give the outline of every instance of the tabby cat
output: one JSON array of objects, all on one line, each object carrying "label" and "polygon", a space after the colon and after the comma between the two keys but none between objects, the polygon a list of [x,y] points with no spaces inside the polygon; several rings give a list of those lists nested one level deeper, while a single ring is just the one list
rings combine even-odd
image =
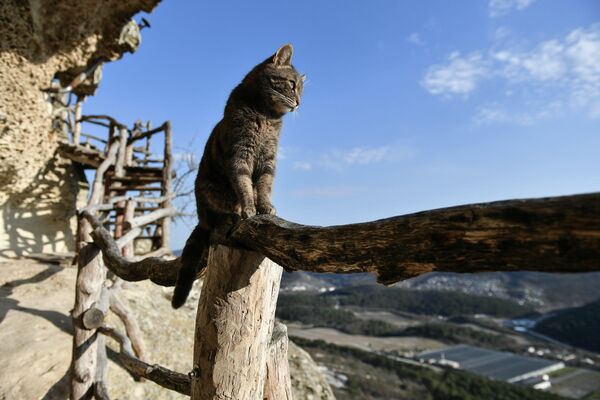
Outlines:
[{"label": "tabby cat", "polygon": [[211,230],[224,220],[225,216],[235,215],[244,219],[257,214],[276,214],[270,199],[275,171],[276,157],[283,115],[291,111],[295,111],[300,104],[305,76],[298,73],[291,63],[293,48],[288,44],[278,49],[276,53],[252,69],[230,95],[225,108],[223,117],[214,128],[205,146],[195,184],[195,192],[199,221],[185,245],[181,258],[181,265],[172,302],[174,309],[184,304],[199,271],[205,268]]}]

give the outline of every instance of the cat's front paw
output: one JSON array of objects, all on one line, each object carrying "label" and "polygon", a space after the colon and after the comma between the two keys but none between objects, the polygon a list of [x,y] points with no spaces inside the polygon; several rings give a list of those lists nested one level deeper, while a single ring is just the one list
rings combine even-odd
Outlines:
[{"label": "cat's front paw", "polygon": [[257,212],[255,207],[253,206],[247,206],[243,208],[241,213],[242,219],[246,219],[256,215]]},{"label": "cat's front paw", "polygon": [[275,215],[276,211],[274,206],[270,203],[266,203],[262,204],[262,203],[257,205],[257,213],[260,214],[264,214]]}]

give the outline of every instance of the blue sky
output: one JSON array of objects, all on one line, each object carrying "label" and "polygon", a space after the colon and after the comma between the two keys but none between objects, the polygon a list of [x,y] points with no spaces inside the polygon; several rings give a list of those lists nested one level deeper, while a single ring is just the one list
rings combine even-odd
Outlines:
[{"label": "blue sky", "polygon": [[[295,48],[293,64],[309,78],[298,114],[285,116],[273,201],[280,216],[300,223],[326,225],[364,221],[452,205],[516,198],[562,195],[600,190],[600,2],[596,0],[364,1],[257,1],[187,2],[166,0],[148,17],[153,27],[143,30],[143,41],[137,53],[105,66],[103,81],[95,97],[86,100],[85,113],[109,114],[129,124],[139,118],[157,123],[172,120],[176,154],[193,153],[199,158],[212,127],[220,118],[229,92],[252,67],[289,41]],[[196,220],[191,217],[175,226],[172,239],[174,248],[181,248]]]}]

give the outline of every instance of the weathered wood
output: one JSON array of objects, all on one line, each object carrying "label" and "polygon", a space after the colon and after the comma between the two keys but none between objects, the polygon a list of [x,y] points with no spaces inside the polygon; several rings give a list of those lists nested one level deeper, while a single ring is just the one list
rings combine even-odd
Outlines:
[{"label": "weathered wood", "polygon": [[137,132],[130,137],[129,142],[130,143],[146,138],[148,138],[157,133],[162,132],[165,128],[165,124],[162,125],[156,128],[142,132]]},{"label": "weathered wood", "polygon": [[82,320],[84,328],[89,330],[96,329],[101,326],[102,326],[104,321],[105,315],[102,311],[95,307],[91,307],[83,313]]},{"label": "weathered wood", "polygon": [[82,321],[84,313],[94,305],[99,299],[103,282],[106,276],[106,270],[102,265],[101,259],[98,255],[98,248],[92,244],[84,244],[90,240],[89,234],[90,228],[88,221],[79,218],[79,240],[80,248],[78,256],[78,272],[76,282],[75,304],[72,311],[72,317],[74,321],[73,349],[71,366],[71,399],[78,400],[91,398],[96,371],[98,343],[96,341],[96,331],[79,327],[75,321]]},{"label": "weathered wood", "polygon": [[[80,136],[87,137],[85,138],[93,139],[101,143],[106,144],[107,142],[107,140],[103,138],[93,135],[88,133],[80,132]],[[79,143],[78,141],[77,143]]]},{"label": "weathered wood", "polygon": [[[136,203],[132,201],[127,201],[125,204],[124,217],[124,221],[127,225],[133,220],[136,208]],[[135,255],[135,251],[133,239],[123,247],[122,253],[124,257],[128,259],[132,259]]]},{"label": "weathered wood", "polygon": [[130,186],[118,187],[112,186],[110,189],[116,192],[123,193],[121,192],[134,191],[138,191],[142,192],[146,191],[151,192],[162,192],[162,188],[160,187],[154,187],[142,185],[128,185]]},{"label": "weathered wood", "polygon": [[73,144],[78,145],[80,141],[81,131],[81,127],[82,105],[85,97],[77,96],[76,102],[74,108],[74,114],[75,120],[73,130]]},{"label": "weathered wood", "polygon": [[116,240],[116,246],[120,249],[121,249],[127,246],[132,243],[133,240],[138,238],[142,232],[142,228],[134,228],[129,230],[128,229],[127,233]]},{"label": "weathered wood", "polygon": [[[212,242],[257,251],[290,270],[341,273],[372,272],[377,275],[380,282],[388,284],[432,271],[464,272],[529,270],[543,272],[583,272],[600,271],[600,193],[584,195],[475,204],[423,212],[366,223],[324,227],[298,225],[274,216],[259,215],[243,221],[234,228],[225,227],[226,234],[220,233],[221,229],[213,234]],[[143,280],[159,271],[162,282],[174,282],[176,260],[152,259],[127,277]],[[115,259],[105,259],[106,266],[125,280],[131,280],[117,273],[123,266]],[[107,234],[94,236],[99,247],[109,249],[112,238]]]},{"label": "weathered wood", "polygon": [[[171,125],[169,120],[164,125],[165,136],[164,155],[164,163],[162,189],[161,195],[166,198],[165,202],[160,206],[165,209],[169,209],[172,207],[170,199],[172,184],[172,158],[171,149],[172,145],[171,140]],[[161,248],[170,248],[170,224],[171,220],[169,216],[163,218],[161,222],[162,239]]]},{"label": "weathered wood", "polygon": [[273,216],[260,215],[244,221],[231,233],[230,242],[240,244],[259,252],[288,269],[321,272],[349,273],[354,272],[371,272],[377,275],[379,283],[389,284],[433,271],[461,272],[466,273],[488,271],[592,272],[600,270],[600,193],[573,196],[494,202],[446,208],[364,223],[326,227],[306,226],[292,223]]},{"label": "weathered wood", "polygon": [[142,361],[147,361],[147,358],[145,346],[140,328],[136,320],[132,315],[129,309],[116,297],[116,293],[113,293],[110,297],[110,310],[115,313],[123,323],[126,333],[132,344],[132,346],[136,356]]},{"label": "weathered wood", "polygon": [[109,146],[105,160],[98,166],[95,177],[92,187],[90,198],[88,202],[88,206],[93,206],[101,203],[104,195],[104,175],[107,170],[115,163],[117,154],[119,147],[119,142],[115,142]]},{"label": "weathered wood", "polygon": [[[114,181],[114,178],[123,177],[125,173],[126,153],[128,134],[127,129],[121,127],[118,140],[119,146],[114,167],[114,176],[109,180]],[[125,218],[123,213],[117,212],[116,218],[115,237],[118,238],[123,235],[125,228],[123,225]],[[119,187],[124,184],[121,182],[112,182],[113,187]],[[122,207],[126,204],[122,201],[115,204],[116,207]],[[110,196],[114,198],[115,192],[111,192]]]},{"label": "weathered wood", "polygon": [[229,248],[221,246],[211,248],[197,315],[195,332],[194,365],[195,376],[192,380],[192,400],[234,399],[255,400],[262,400],[266,374],[267,349],[271,338],[275,309],[282,269],[274,263],[257,253]]},{"label": "weathered wood", "polygon": [[167,199],[172,199],[176,195],[172,194],[168,197],[163,196],[159,197],[143,197],[121,196],[117,196],[106,199],[104,203],[100,204],[93,205],[89,205],[79,210],[79,213],[92,213],[98,211],[108,211],[117,208],[114,204],[123,201],[131,201],[137,203],[150,203],[154,204],[163,202]]},{"label": "weathered wood", "polygon": [[[136,262],[132,262],[122,257],[120,253],[119,248],[109,232],[101,226],[97,226],[91,234],[98,246],[102,252],[104,262],[114,274],[127,281],[139,281],[148,279],[159,285],[166,286],[174,286],[180,265],[180,259],[166,260],[155,257],[149,257]],[[123,238],[129,234],[128,232]]]},{"label": "weathered wood", "polygon": [[82,117],[81,116],[81,121],[85,121],[89,123],[94,123],[98,124],[98,121],[94,121],[97,120],[105,120],[109,122],[107,123],[102,125],[107,127],[111,125],[111,124],[117,127],[118,128],[126,128],[126,126],[115,119],[109,116],[105,115],[87,115]]},{"label": "weathered wood", "polygon": [[131,184],[143,184],[161,182],[163,178],[155,176],[138,176],[132,175],[134,176],[113,177],[110,179],[114,182],[125,182]]},{"label": "weathered wood", "polygon": [[263,397],[263,400],[293,400],[291,382],[288,359],[288,344],[287,327],[283,324],[279,322],[275,322],[271,339],[268,350],[267,361],[267,372]]},{"label": "weathered wood", "polygon": [[130,229],[146,225],[150,223],[154,222],[163,218],[175,215],[177,211],[173,206],[168,208],[161,208],[155,211],[136,217],[124,224],[126,229]]},{"label": "weathered wood", "polygon": [[[147,253],[142,256],[137,256],[133,257],[133,260],[138,261],[144,259],[142,258],[151,257],[162,257],[167,256],[172,254],[171,249],[163,247],[162,247],[151,252]],[[161,238],[157,236],[155,237],[151,237],[154,238]]]},{"label": "weathered wood", "polygon": [[96,168],[104,161],[105,157],[98,150],[90,149],[80,145],[76,145],[64,140],[59,140],[58,145],[58,153],[63,157],[82,164],[92,166],[90,167]]},{"label": "weathered wood", "polygon": [[[82,321],[84,313],[100,301],[103,284],[106,278],[106,269],[103,265],[96,246],[92,244],[87,244],[90,240],[91,224],[86,218],[78,218],[78,247],[79,247],[75,302],[72,313],[73,322]],[[93,384],[96,379],[98,356],[98,344],[95,330],[89,330],[74,323],[74,332],[71,368],[72,377],[71,382],[71,400],[89,399],[93,392]],[[88,206],[94,206],[100,204],[104,193],[104,173],[115,161],[119,143],[114,143],[108,150],[106,158],[98,168],[92,187]]]},{"label": "weathered wood", "polygon": [[[102,335],[96,335],[97,351],[97,363],[95,377],[95,389],[97,383],[107,384],[108,380],[108,361],[106,345],[106,338]],[[112,286],[109,290],[107,286],[108,280],[104,280],[99,300],[95,307],[102,315],[104,321],[104,316],[108,313],[110,292],[112,292]],[[103,325],[102,324],[93,327],[96,329]]]},{"label": "weathered wood", "polygon": [[154,382],[161,386],[171,390],[176,391],[185,395],[190,395],[190,378],[186,375],[169,370],[156,364],[152,365],[146,363],[136,358],[129,340],[126,336],[109,327],[102,327],[97,330],[103,334],[109,336],[114,339],[120,344],[119,361],[128,371],[136,376],[142,377]]},{"label": "weathered wood", "polygon": [[96,400],[110,400],[110,398],[108,394],[108,391],[104,382],[102,381],[96,381],[94,385],[94,396]]}]

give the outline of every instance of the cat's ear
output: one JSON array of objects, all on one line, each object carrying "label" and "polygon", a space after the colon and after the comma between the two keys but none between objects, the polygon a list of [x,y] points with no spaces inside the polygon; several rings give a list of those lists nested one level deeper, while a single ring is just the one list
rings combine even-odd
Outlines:
[{"label": "cat's ear", "polygon": [[272,58],[273,63],[277,66],[283,66],[287,65],[287,66],[291,65],[291,60],[293,53],[293,48],[291,44],[286,44],[279,48]]}]

